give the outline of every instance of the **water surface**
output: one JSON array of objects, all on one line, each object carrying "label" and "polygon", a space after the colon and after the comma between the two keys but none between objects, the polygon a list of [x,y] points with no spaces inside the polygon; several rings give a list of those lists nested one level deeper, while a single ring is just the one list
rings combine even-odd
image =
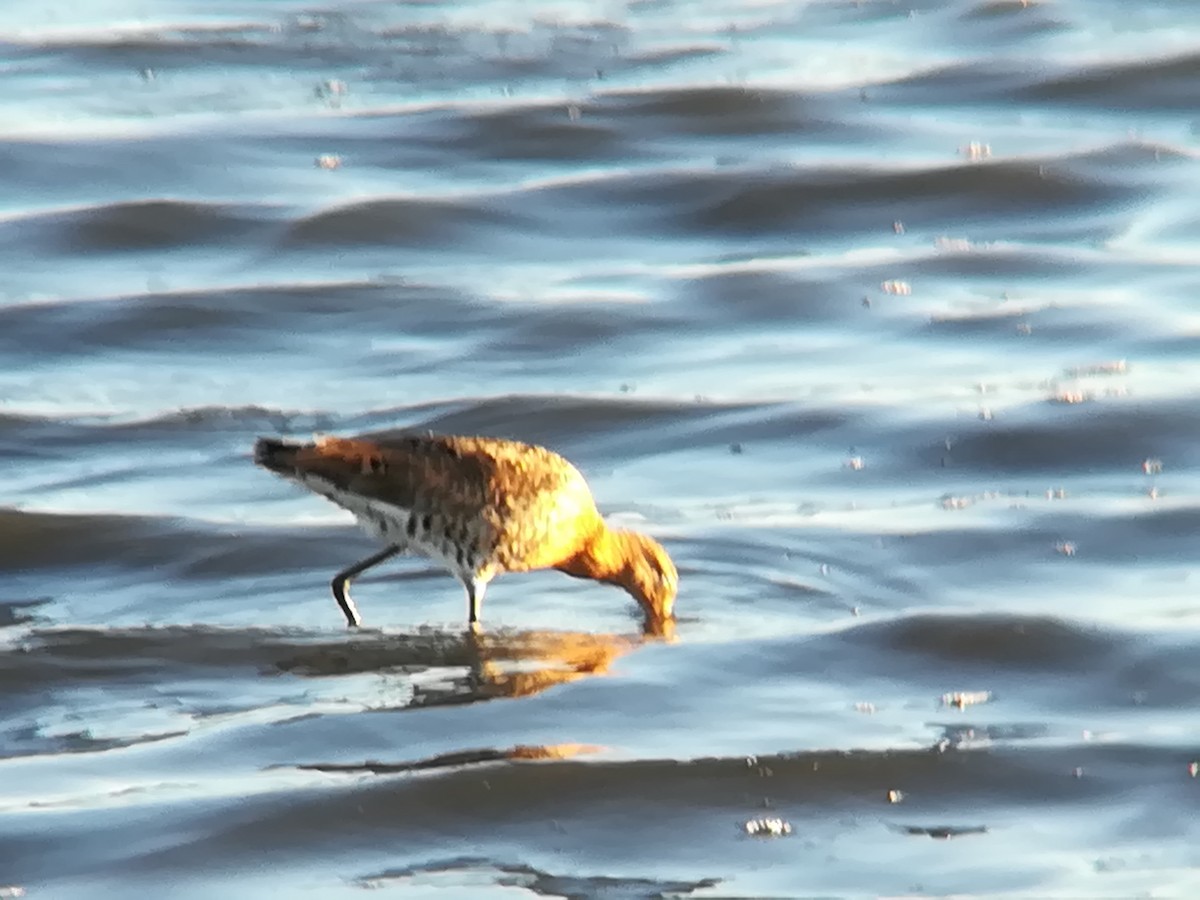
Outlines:
[{"label": "water surface", "polygon": [[[264,896],[532,897],[1191,896],[1196,894],[1200,616],[1194,574],[1200,491],[1197,118],[1200,14],[1176,2],[637,2],[337,4],[108,0],[0,10],[0,163],[0,465],[0,893],[52,898]],[[610,519],[660,537],[681,568],[680,622],[670,641],[643,637],[633,603],[617,590],[545,573],[500,578],[488,592],[482,637],[464,635],[462,589],[427,562],[396,562],[360,580],[355,593],[370,629],[349,635],[326,587],[333,572],[374,550],[345,513],[253,467],[253,438],[394,429],[489,434],[545,443],[578,463]],[[756,838],[755,822],[778,819],[791,833]]]}]

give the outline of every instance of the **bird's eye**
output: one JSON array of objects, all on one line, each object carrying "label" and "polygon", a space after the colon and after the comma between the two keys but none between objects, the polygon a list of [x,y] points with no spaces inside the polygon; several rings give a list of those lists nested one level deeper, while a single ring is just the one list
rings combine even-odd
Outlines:
[{"label": "bird's eye", "polygon": [[363,465],[364,474],[372,474],[381,475],[385,473],[386,469],[386,464],[384,460],[381,456],[372,455],[364,458]]}]

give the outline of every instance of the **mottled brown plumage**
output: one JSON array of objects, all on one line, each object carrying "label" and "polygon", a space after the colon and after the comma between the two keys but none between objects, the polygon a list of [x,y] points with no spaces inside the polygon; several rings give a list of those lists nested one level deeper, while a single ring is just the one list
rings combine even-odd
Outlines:
[{"label": "mottled brown plumage", "polygon": [[638,601],[651,625],[671,620],[678,573],[663,547],[641,533],[609,529],[600,515],[584,478],[568,460],[542,447],[486,437],[425,436],[390,438],[320,438],[310,444],[294,444],[261,437],[255,445],[255,461],[269,470],[305,485],[354,513],[362,527],[385,543],[384,550],[336,574],[332,590],[351,627],[360,624],[358,613],[347,592],[350,580],[366,569],[398,553],[409,552],[439,560],[465,585],[469,606],[469,620],[474,626],[486,584],[498,573],[555,568],[570,575],[620,585]]}]

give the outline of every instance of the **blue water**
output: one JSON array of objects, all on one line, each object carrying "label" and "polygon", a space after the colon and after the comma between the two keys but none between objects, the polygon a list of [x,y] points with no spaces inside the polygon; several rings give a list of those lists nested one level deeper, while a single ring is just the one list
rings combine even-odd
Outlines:
[{"label": "blue water", "polygon": [[[104,2],[0,8],[0,491],[0,897],[360,895],[367,888],[407,897],[1191,896],[1196,893],[1200,612],[1194,585],[1200,506],[1200,302],[1196,297],[1200,8],[1175,2],[756,2],[462,3]],[[577,462],[609,518],[662,539],[682,572],[674,639],[646,640],[625,594],[551,573],[501,577],[488,591],[483,637],[464,636],[461,587],[425,561],[393,562],[355,583],[368,631],[349,635],[327,590],[331,574],[375,549],[344,512],[255,468],[249,454],[256,435],[348,434],[394,427],[495,435],[547,444]],[[746,825],[777,817],[791,833],[754,838]]]}]

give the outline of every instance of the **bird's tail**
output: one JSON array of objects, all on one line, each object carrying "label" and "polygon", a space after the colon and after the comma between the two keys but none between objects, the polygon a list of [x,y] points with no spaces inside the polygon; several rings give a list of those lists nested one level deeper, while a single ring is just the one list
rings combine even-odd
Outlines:
[{"label": "bird's tail", "polygon": [[305,445],[291,443],[272,438],[261,437],[256,440],[254,448],[254,459],[256,463],[273,472],[286,475],[294,473],[296,469],[296,460],[297,454]]}]

